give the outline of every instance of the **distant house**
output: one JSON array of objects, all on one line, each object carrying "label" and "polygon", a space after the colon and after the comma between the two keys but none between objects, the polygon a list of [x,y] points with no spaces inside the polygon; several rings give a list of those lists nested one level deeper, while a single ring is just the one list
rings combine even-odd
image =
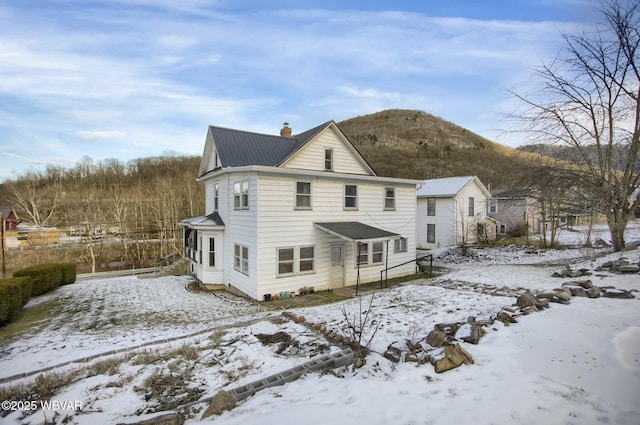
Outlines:
[{"label": "distant house", "polygon": [[446,178],[434,179],[424,181],[417,191],[417,238],[418,247],[426,249],[476,243],[482,240],[495,240],[495,221],[487,217],[487,203],[492,196],[476,175]]},{"label": "distant house", "polygon": [[492,198],[489,202],[488,207],[487,214],[498,222],[497,232],[499,236],[504,236],[510,233],[523,234],[529,233],[530,234],[538,233],[542,225],[541,223],[540,206],[538,201],[534,198],[528,195],[522,190],[512,189],[506,190],[496,190],[492,192]]},{"label": "distant house", "polygon": [[0,206],[0,212],[2,215],[3,224],[4,230],[12,230],[16,229],[19,222],[17,215],[12,207],[8,206]]},{"label": "distant house", "polygon": [[[279,136],[262,134],[211,126],[208,131],[197,180],[205,183],[205,215],[182,220],[185,252],[190,261],[191,272],[205,285],[232,287],[255,299],[265,299],[276,294],[296,293],[310,287],[319,290],[343,287],[380,279],[380,270],[414,260],[416,244],[416,180],[379,177],[334,122],[330,121],[297,135],[285,124]],[[388,271],[388,278],[415,273],[415,264],[408,263]]]}]

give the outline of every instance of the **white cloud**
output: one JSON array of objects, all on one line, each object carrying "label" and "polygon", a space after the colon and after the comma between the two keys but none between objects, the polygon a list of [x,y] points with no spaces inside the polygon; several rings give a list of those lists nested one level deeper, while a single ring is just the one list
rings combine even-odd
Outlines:
[{"label": "white cloud", "polygon": [[122,138],[126,136],[126,134],[120,131],[114,130],[110,130],[108,131],[78,131],[72,134],[76,137],[83,140],[90,141],[109,139],[115,139]]}]

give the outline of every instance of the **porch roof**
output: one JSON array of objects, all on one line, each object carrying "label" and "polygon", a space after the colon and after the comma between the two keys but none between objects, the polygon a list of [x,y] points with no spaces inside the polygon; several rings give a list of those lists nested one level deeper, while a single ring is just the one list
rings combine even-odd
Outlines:
[{"label": "porch roof", "polygon": [[401,235],[358,222],[315,222],[314,225],[319,229],[345,240],[352,242],[365,242],[379,240],[399,239]]},{"label": "porch roof", "polygon": [[188,218],[180,221],[180,224],[186,226],[224,226],[224,223],[218,212],[213,212],[212,214]]}]

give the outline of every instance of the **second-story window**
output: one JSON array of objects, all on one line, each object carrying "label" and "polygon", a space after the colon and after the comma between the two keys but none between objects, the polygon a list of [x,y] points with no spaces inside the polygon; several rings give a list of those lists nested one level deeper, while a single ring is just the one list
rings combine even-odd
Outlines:
[{"label": "second-story window", "polygon": [[435,216],[436,214],[436,198],[432,197],[428,197],[430,198],[427,198],[427,215],[430,216]]},{"label": "second-story window", "polygon": [[214,185],[214,211],[218,211],[219,207],[219,184],[217,183],[215,184]]},{"label": "second-story window", "polygon": [[296,208],[305,209],[311,209],[311,182],[296,182],[296,205],[295,203]]},{"label": "second-story window", "polygon": [[249,180],[242,180],[244,181],[234,183],[234,209],[249,209]]},{"label": "second-story window", "polygon": [[493,199],[489,201],[489,213],[497,213],[498,207],[498,203],[497,199]]},{"label": "second-story window", "polygon": [[357,209],[357,185],[345,185],[345,191],[344,208],[349,209]]},{"label": "second-story window", "polygon": [[385,188],[385,192],[384,209],[387,210],[395,210],[395,189],[391,187],[387,187]]},{"label": "second-story window", "polygon": [[333,150],[331,149],[325,149],[324,162],[324,170],[327,171],[333,171]]}]

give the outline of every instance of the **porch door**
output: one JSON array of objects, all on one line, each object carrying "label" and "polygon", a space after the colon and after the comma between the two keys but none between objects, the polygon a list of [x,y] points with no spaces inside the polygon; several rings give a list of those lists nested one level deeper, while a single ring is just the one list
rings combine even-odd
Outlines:
[{"label": "porch door", "polygon": [[331,256],[330,283],[330,288],[338,288],[344,286],[344,271],[345,254],[344,245],[340,244],[331,245],[331,250],[330,248]]}]

